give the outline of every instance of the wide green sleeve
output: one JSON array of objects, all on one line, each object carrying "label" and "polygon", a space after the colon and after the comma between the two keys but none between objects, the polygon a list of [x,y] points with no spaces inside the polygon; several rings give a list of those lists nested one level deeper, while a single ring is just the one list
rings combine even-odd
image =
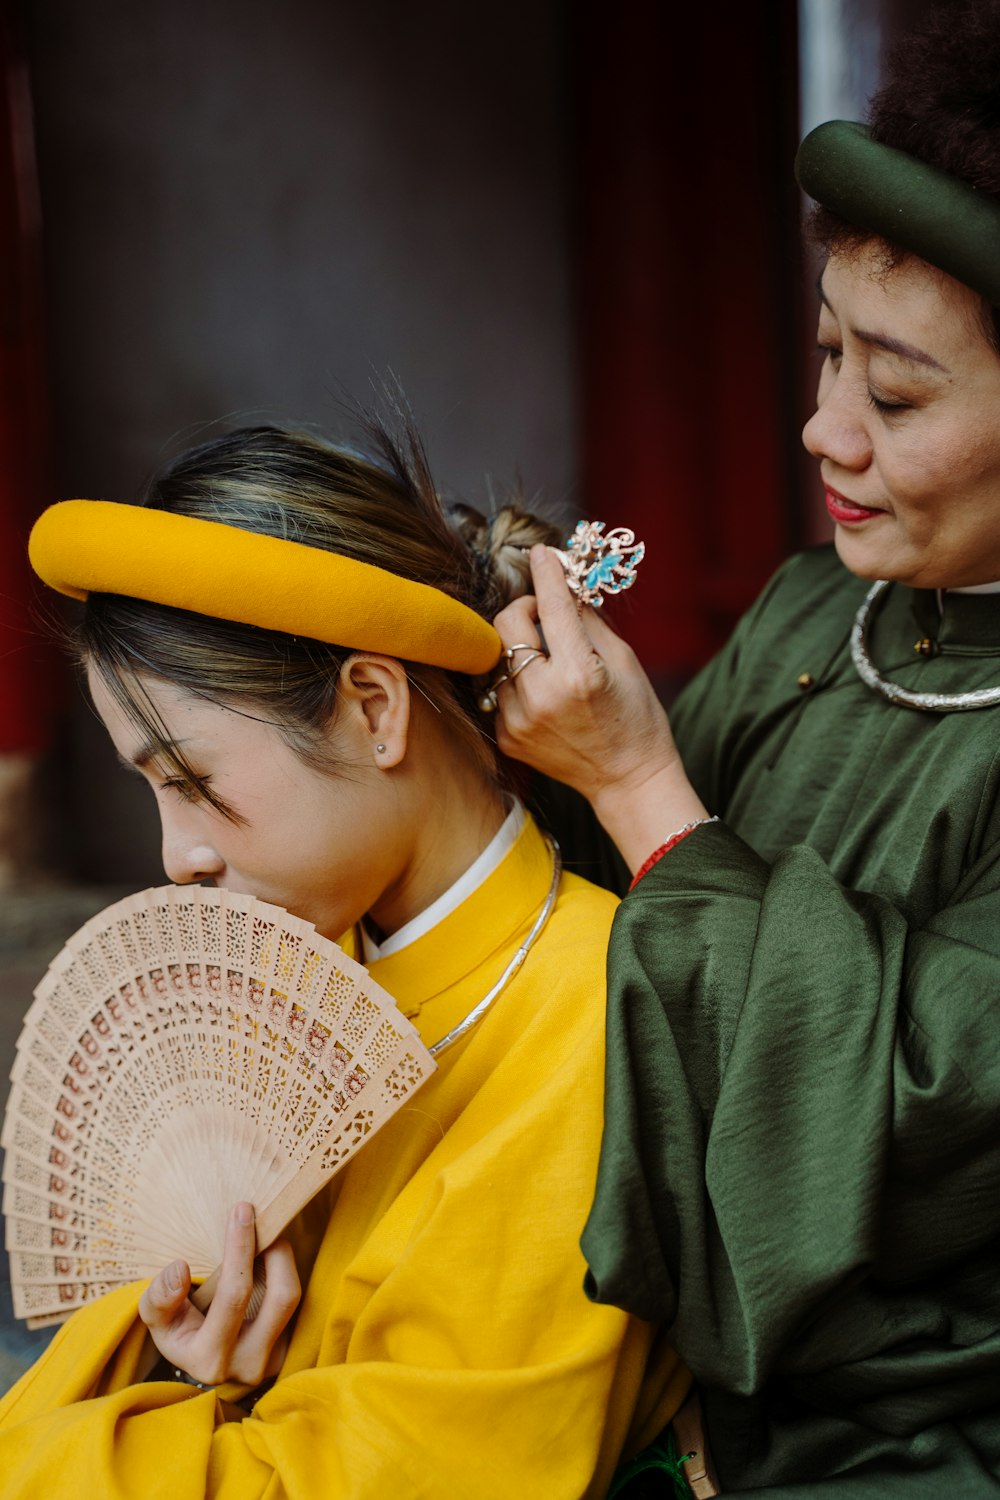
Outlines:
[{"label": "wide green sleeve", "polygon": [[[1000,1156],[1000,845],[982,855],[949,906],[915,932],[886,899],[845,890],[810,847],[790,847],[768,865],[723,823],[699,829],[660,862],[620,907],[611,940],[606,1123],[596,1200],[583,1239],[590,1295],[667,1323],[673,1343],[706,1387],[736,1398],[754,1398],[780,1378],[787,1399],[914,1432],[982,1403],[984,1387],[1000,1371],[1000,1279],[995,1274]],[[726,1463],[733,1427],[713,1435]],[[758,1483],[782,1478],[764,1464]]]}]

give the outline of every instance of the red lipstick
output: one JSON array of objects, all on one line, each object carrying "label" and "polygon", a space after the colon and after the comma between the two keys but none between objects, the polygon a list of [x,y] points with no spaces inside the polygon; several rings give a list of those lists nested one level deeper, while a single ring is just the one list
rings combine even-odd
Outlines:
[{"label": "red lipstick", "polygon": [[846,525],[858,524],[885,513],[877,508],[866,507],[846,498],[826,485],[825,490],[825,501],[829,513],[835,522]]}]

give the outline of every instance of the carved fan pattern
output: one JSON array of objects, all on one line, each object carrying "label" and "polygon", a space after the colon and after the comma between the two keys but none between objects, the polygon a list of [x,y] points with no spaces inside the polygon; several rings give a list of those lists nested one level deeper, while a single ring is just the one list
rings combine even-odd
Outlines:
[{"label": "carved fan pattern", "polygon": [[189,1261],[194,1275],[210,1274],[220,1260],[230,1204],[244,1198],[256,1205],[259,1248],[264,1248],[296,1213],[429,1076],[435,1066],[413,1027],[362,967],[308,924],[273,906],[225,890],[168,886],[133,895],[100,913],[71,938],[38,986],[19,1039],[4,1127],[3,1207],[15,1313],[35,1325],[55,1320],[117,1285],[154,1274],[176,1256]]}]

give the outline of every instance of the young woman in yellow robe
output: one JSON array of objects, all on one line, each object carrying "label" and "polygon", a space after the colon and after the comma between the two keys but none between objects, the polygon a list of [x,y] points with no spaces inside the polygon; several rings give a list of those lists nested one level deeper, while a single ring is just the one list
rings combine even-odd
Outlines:
[{"label": "young woman in yellow robe", "polygon": [[43,517],[32,555],[47,582],[88,598],[80,645],[95,702],[122,759],[146,777],[159,801],[167,877],[179,882],[205,879],[285,905],[366,962],[430,1046],[448,1034],[493,989],[555,891],[555,905],[524,960],[482,1018],[440,1058],[438,1071],[266,1254],[267,1292],[256,1320],[243,1322],[255,1243],[251,1205],[234,1205],[217,1297],[203,1318],[188,1301],[189,1269],[181,1262],[78,1311],[0,1406],[0,1471],[3,1496],[284,1497],[439,1497],[443,1500],[602,1496],[619,1456],[648,1442],[685,1398],[689,1376],[644,1322],[586,1300],[578,1239],[592,1194],[602,1123],[604,956],[615,900],[571,874],[560,876],[549,844],[502,784],[476,700],[475,676],[490,670],[499,648],[486,621],[526,579],[524,544],[538,538],[538,523],[510,508],[486,527],[466,511],[448,521],[437,504],[415,439],[369,459],[299,436],[258,428],[226,437],[177,461],[137,508],[76,501]]}]

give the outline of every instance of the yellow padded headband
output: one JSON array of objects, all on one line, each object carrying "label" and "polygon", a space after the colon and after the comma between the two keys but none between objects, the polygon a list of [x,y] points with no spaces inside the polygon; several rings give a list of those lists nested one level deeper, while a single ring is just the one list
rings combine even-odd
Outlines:
[{"label": "yellow padded headband", "polygon": [[53,505],[37,520],[29,539],[29,559],[43,582],[69,597],[85,600],[90,592],[115,593],[218,618],[475,675],[490,671],[501,655],[502,644],[494,627],[471,609],[441,591],[362,562],[293,541],[266,536],[229,525],[122,503],[76,499]]}]

